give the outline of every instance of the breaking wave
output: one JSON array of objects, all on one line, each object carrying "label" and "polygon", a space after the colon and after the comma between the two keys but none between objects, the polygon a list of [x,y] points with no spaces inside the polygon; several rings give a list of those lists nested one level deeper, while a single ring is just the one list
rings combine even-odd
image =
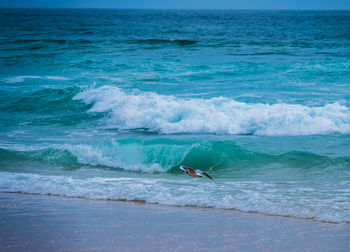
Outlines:
[{"label": "breaking wave", "polygon": [[190,140],[158,139],[153,139],[143,140],[136,138],[128,138],[126,139],[115,140],[86,144],[78,144],[72,145],[66,144],[27,150],[23,149],[10,149],[0,148],[0,166],[2,162],[25,161],[37,161],[46,164],[56,165],[70,169],[76,169],[87,165],[97,167],[111,169],[120,169],[130,171],[136,171],[149,173],[156,172],[168,172],[173,174],[182,173],[179,169],[179,165],[187,165],[196,168],[212,172],[217,176],[225,176],[226,173],[232,177],[232,172],[238,172],[236,175],[241,171],[253,173],[262,168],[261,172],[266,173],[270,172],[270,168],[279,170],[302,171],[308,172],[311,169],[329,174],[335,172],[340,172],[339,169],[346,170],[346,167],[350,165],[350,158],[346,157],[331,158],[325,155],[317,155],[309,152],[293,151],[280,154],[271,154],[251,151],[241,147],[234,142],[229,141]]},{"label": "breaking wave", "polygon": [[116,128],[120,130],[143,130],[162,134],[193,133],[236,134],[242,134],[266,136],[280,136],[322,134],[345,134],[350,132],[350,109],[338,103],[317,107],[310,107],[303,105],[279,103],[275,104],[264,104],[260,103],[250,104],[223,97],[217,97],[209,99],[189,98],[179,98],[172,96],[160,95],[152,92],[126,91],[114,86],[103,86],[98,88],[86,90],[76,95],[74,99],[93,105],[88,113],[105,113],[105,128]]}]

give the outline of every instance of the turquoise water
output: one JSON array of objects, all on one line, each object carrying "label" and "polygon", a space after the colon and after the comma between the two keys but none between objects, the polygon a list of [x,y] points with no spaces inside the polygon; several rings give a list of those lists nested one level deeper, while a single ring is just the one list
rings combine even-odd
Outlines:
[{"label": "turquoise water", "polygon": [[[62,195],[95,199],[136,200],[167,205],[224,208],[336,222],[350,222],[350,11],[184,11],[132,10],[37,10],[1,9],[0,17],[0,191]],[[216,180],[190,178],[181,172],[179,165],[185,165],[205,171]]]}]

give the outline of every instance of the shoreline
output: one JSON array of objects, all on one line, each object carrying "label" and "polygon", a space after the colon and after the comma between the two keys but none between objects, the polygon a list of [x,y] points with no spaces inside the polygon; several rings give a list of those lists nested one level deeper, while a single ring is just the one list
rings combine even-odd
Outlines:
[{"label": "shoreline", "polygon": [[301,219],[233,211],[223,211],[223,209],[188,207],[176,207],[142,203],[105,200],[89,200],[84,198],[50,197],[46,195],[34,195],[19,193],[0,193],[0,251],[143,251],[147,250],[158,251],[170,250],[181,251],[348,251],[350,247],[350,225],[345,223],[337,224],[326,223]]},{"label": "shoreline", "polygon": [[239,213],[248,214],[253,214],[266,216],[286,218],[290,218],[299,220],[319,222],[319,223],[334,224],[334,225],[341,224],[350,224],[348,221],[344,222],[336,222],[321,220],[314,218],[306,218],[289,215],[281,215],[264,213],[256,211],[246,211],[234,208],[220,208],[210,207],[191,205],[167,205],[156,203],[151,203],[144,200],[138,200],[116,199],[93,199],[84,197],[76,196],[71,196],[55,194],[48,193],[46,194],[34,193],[20,192],[22,191],[12,192],[4,191],[0,193],[25,195],[40,196],[53,197],[73,199],[79,199],[91,201],[123,202],[128,203],[144,205],[155,205],[161,207],[179,208],[200,209],[209,209],[225,211],[231,211]]}]

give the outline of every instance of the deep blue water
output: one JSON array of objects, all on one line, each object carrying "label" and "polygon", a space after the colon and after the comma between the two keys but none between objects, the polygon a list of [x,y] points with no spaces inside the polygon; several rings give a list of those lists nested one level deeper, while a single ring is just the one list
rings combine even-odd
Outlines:
[{"label": "deep blue water", "polygon": [[[254,11],[78,10],[0,9],[0,190],[106,199],[140,200],[152,203],[183,206],[188,205],[235,209],[337,222],[350,222],[350,11]],[[179,165],[186,165],[208,172],[216,181],[191,178],[181,173]]]}]

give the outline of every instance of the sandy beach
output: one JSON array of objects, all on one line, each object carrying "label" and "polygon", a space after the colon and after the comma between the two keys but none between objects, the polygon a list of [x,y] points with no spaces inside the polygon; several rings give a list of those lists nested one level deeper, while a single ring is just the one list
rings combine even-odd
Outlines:
[{"label": "sandy beach", "polygon": [[171,207],[129,202],[87,200],[83,199],[10,193],[0,193],[0,251],[350,251],[350,224],[333,224],[301,219],[246,213],[229,210],[206,209],[186,207]]}]

